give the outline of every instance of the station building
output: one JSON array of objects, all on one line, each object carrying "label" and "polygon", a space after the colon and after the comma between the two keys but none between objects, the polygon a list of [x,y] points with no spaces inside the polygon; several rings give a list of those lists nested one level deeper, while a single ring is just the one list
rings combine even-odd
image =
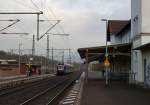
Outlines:
[{"label": "station building", "polygon": [[[108,45],[108,49],[109,61],[111,65],[110,66],[110,71],[113,75],[113,78],[116,74],[117,75],[123,76],[119,78],[124,78],[126,75],[127,79],[126,77],[127,80],[129,76],[129,74],[131,71],[131,42],[130,38],[131,34],[131,21],[129,20],[110,20],[108,21],[107,34],[107,40],[110,41],[110,45]],[[91,64],[95,66],[96,64],[91,63],[94,61],[100,62],[99,63],[97,67],[93,67],[100,71],[105,70],[104,64],[105,56],[105,51],[106,46],[99,46],[97,47],[83,48],[79,48],[78,51],[82,59],[88,59],[89,65],[91,65]],[[94,70],[92,66],[92,70]],[[88,48],[88,53],[87,51]]]},{"label": "station building", "polygon": [[[150,12],[149,14],[150,5],[149,7],[150,1],[148,0],[131,0],[131,20],[108,20],[107,29],[107,41],[110,41],[110,45],[108,45],[109,60],[111,64],[111,72],[124,73],[128,73],[128,78],[130,83],[132,83],[144,86],[150,86],[150,23],[149,18],[150,20]],[[98,61],[103,64],[105,57],[105,47],[107,46],[98,46],[100,47],[81,48],[77,49],[82,59],[86,59],[89,63],[93,61]]]},{"label": "station building", "polygon": [[149,85],[150,87],[150,74],[149,76],[150,68],[149,69],[150,62],[150,50],[149,48],[150,44],[147,43],[150,43],[150,23],[149,18],[150,20],[150,12],[149,14],[150,5],[149,7],[150,1],[148,0],[131,0],[131,32],[132,46],[132,64],[131,69],[132,67],[132,72],[136,73],[135,78],[137,84]]}]

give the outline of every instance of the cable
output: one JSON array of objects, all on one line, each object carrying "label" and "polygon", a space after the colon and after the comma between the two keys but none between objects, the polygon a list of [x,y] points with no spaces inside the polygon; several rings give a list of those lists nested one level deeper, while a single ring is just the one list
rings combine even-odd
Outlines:
[{"label": "cable", "polygon": [[[53,16],[57,19],[58,19],[56,15],[54,13],[51,7],[49,5],[49,8],[48,8]],[[62,26],[59,24],[60,28],[65,35],[65,32]]]},{"label": "cable", "polygon": [[37,11],[38,10],[34,8],[21,2],[16,0],[14,1],[19,4],[20,4],[25,7],[28,7],[29,8]]},{"label": "cable", "polygon": [[30,0],[33,5],[40,11],[40,8],[32,1],[34,0]]},{"label": "cable", "polygon": [[[37,5],[33,0],[30,0],[31,2],[38,11],[40,11],[40,9]],[[55,18],[58,19],[54,13],[51,9],[52,8],[49,9]],[[46,16],[45,12],[42,16],[46,19],[50,19]],[[65,33],[65,32],[61,25],[57,25],[60,26],[61,31],[64,33]],[[65,43],[67,41],[65,41],[63,36],[60,37],[62,38]],[[56,30],[56,32],[60,33],[58,30],[54,29],[55,32]],[[64,43],[64,47],[65,46],[69,44]],[[50,21],[49,23],[52,25],[52,23]],[[41,5],[42,7],[42,3],[41,1]],[[44,49],[45,49],[45,48],[44,47]]]},{"label": "cable", "polygon": [[16,20],[16,21],[12,23],[0,30],[0,32],[5,30],[11,27],[20,21],[21,20]]},{"label": "cable", "polygon": [[[51,7],[49,6],[48,8],[52,15],[57,19],[58,19],[56,15],[54,13]],[[64,34],[65,34],[64,28],[60,25],[62,24],[58,24],[59,28],[61,29]],[[67,41],[65,41],[63,36],[60,37],[63,39],[64,43],[65,47],[66,45],[70,45],[71,44],[66,44],[65,42]],[[69,46],[69,47],[70,47],[71,46]]]},{"label": "cable", "polygon": [[[32,1],[34,0],[30,0],[33,5],[40,11],[40,9],[35,2]],[[46,18],[48,17],[44,14],[46,13],[44,13],[42,14],[45,19],[49,20],[49,18]],[[50,21],[48,22],[52,25],[53,25]],[[55,29],[54,28],[54,30],[55,30]],[[57,30],[57,32],[58,32],[58,31]]]}]

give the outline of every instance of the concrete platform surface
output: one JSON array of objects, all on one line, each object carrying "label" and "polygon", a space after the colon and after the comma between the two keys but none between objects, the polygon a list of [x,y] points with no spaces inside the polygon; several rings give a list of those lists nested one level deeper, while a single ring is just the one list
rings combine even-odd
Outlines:
[{"label": "concrete platform surface", "polygon": [[88,83],[84,85],[83,93],[82,98],[81,105],[150,105],[150,91],[149,89],[145,89],[134,87],[132,87],[124,83],[118,82],[111,82],[111,85],[108,87],[105,86],[105,81],[100,79],[89,79]]}]

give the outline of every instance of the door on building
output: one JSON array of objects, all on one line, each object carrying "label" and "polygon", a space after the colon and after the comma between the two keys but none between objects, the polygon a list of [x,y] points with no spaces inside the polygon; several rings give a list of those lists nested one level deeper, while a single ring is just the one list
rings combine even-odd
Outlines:
[{"label": "door on building", "polygon": [[144,81],[145,85],[149,85],[150,87],[150,64],[147,63],[147,59],[144,59]]},{"label": "door on building", "polygon": [[145,58],[144,61],[144,84],[148,84],[146,82],[146,67],[147,63]]}]

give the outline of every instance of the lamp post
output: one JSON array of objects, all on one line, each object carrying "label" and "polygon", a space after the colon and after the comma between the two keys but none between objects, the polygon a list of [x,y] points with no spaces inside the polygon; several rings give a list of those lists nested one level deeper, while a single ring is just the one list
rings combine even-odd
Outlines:
[{"label": "lamp post", "polygon": [[105,51],[106,49],[105,54],[105,63],[104,61],[105,65],[105,70],[106,74],[105,78],[106,76],[105,80],[105,84],[108,85],[108,67],[107,63],[109,63],[108,58],[108,51],[107,38],[107,28],[108,20],[106,19],[102,19],[100,20],[106,22],[106,47]]}]

